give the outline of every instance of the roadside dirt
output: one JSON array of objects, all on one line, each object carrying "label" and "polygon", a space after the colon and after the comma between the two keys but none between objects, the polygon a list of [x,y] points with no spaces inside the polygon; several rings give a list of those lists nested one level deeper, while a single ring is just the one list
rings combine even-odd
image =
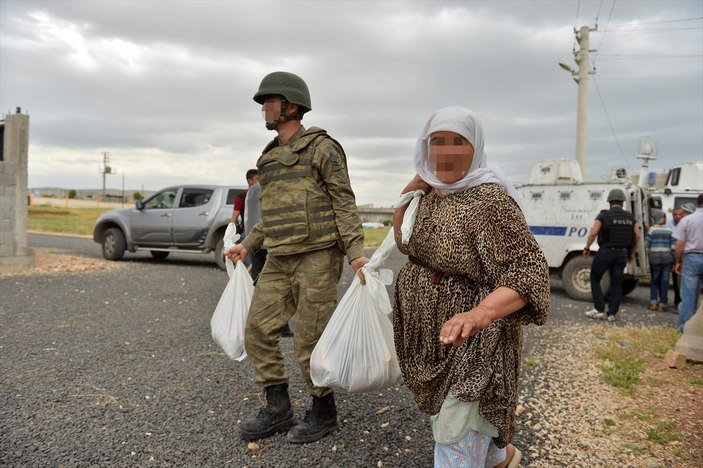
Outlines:
[{"label": "roadside dirt", "polygon": [[[703,399],[703,364],[689,362],[684,369],[669,368],[663,361],[650,364],[642,379],[649,384],[630,403],[629,412],[634,415],[642,409],[652,409],[657,418],[662,421],[676,421],[672,432],[679,433],[681,438],[658,444],[649,444],[653,452],[662,457],[676,455],[674,466],[701,466],[703,462],[703,407],[700,403]],[[651,421],[635,416],[633,420],[633,426],[638,427],[641,433],[654,435],[658,431]]]},{"label": "roadside dirt", "polygon": [[77,256],[53,252],[49,250],[35,250],[35,265],[30,269],[22,272],[4,273],[0,273],[0,276],[35,275],[44,274],[79,273],[102,271],[110,271],[126,267],[124,263],[112,262],[102,259]]}]

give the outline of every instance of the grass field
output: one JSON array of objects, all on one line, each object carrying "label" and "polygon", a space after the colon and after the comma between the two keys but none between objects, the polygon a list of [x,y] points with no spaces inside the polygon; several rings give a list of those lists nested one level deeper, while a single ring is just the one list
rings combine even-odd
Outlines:
[{"label": "grass field", "polygon": [[[55,207],[47,205],[29,206],[28,215],[28,227],[30,231],[92,236],[94,224],[98,216],[109,209],[105,208],[71,208]],[[381,228],[379,229],[364,229],[365,237],[365,247],[378,247],[385,238],[389,228]]]},{"label": "grass field", "polygon": [[28,229],[31,231],[80,235],[92,235],[94,224],[98,216],[104,212],[110,210],[107,208],[69,208],[57,207],[46,205],[38,205],[36,206],[30,206],[28,210]]}]

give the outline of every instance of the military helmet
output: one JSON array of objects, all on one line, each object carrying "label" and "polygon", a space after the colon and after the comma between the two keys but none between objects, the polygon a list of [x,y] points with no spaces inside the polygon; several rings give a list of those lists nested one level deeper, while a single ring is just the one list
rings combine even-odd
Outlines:
[{"label": "military helmet", "polygon": [[626,196],[623,190],[621,189],[612,189],[609,193],[607,199],[608,202],[618,201],[623,202],[626,200]]},{"label": "military helmet", "polygon": [[269,74],[263,78],[257,92],[253,98],[255,102],[263,105],[265,98],[272,95],[279,95],[284,97],[288,102],[296,104],[301,107],[301,114],[312,110],[310,94],[307,86],[303,79],[296,75],[288,72],[278,71]]}]

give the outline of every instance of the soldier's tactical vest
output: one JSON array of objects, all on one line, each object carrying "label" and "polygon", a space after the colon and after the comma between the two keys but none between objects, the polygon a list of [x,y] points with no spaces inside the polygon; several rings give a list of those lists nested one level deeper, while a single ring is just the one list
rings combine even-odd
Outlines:
[{"label": "soldier's tactical vest", "polygon": [[605,217],[605,222],[601,228],[598,235],[598,245],[613,248],[631,248],[634,244],[635,240],[633,227],[635,223],[634,217],[630,212],[623,210],[605,210],[602,212]]},{"label": "soldier's tactical vest", "polygon": [[323,129],[312,127],[304,132],[291,146],[287,145],[278,146],[263,154],[257,162],[262,190],[261,201],[263,230],[267,247],[272,254],[285,250],[291,252],[284,247],[303,243],[298,250],[302,252],[310,249],[304,247],[337,241],[341,238],[336,225],[332,202],[329,194],[322,190],[313,173],[312,160],[317,145],[325,138],[330,138]]}]

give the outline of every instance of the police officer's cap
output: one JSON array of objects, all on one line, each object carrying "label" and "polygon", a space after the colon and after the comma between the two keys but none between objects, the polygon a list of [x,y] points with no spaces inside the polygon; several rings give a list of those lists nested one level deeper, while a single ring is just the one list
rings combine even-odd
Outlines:
[{"label": "police officer's cap", "polygon": [[263,78],[257,92],[253,98],[255,102],[263,105],[266,97],[274,95],[283,96],[288,102],[296,104],[301,108],[301,114],[312,110],[310,94],[307,86],[303,79],[296,75],[288,72],[281,71],[277,71],[269,74]]}]

